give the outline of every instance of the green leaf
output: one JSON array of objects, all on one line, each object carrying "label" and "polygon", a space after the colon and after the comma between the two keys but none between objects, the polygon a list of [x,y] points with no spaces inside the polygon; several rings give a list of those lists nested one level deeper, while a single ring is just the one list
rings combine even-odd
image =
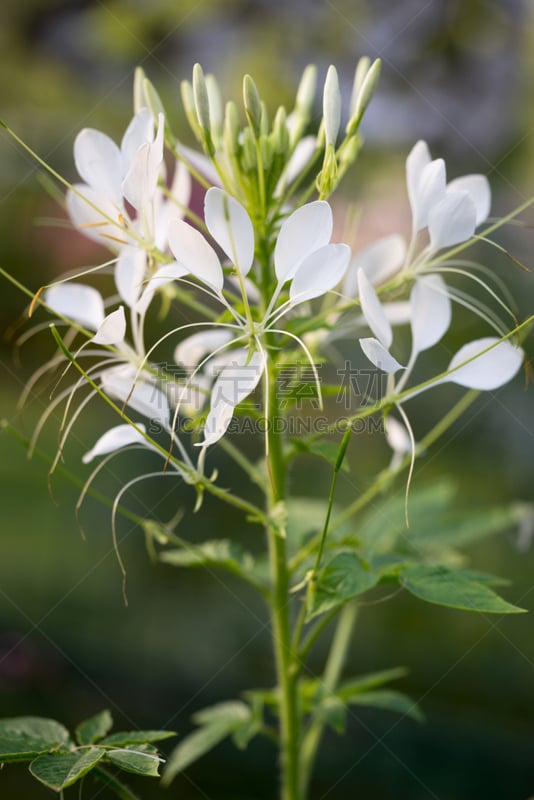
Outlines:
[{"label": "green leaf", "polygon": [[494,613],[501,614],[520,613],[524,610],[505,601],[486,585],[470,579],[460,570],[454,570],[441,566],[418,564],[404,568],[400,576],[400,584],[410,592],[419,598],[427,602],[452,608],[483,613]]},{"label": "green leaf", "polygon": [[113,726],[113,720],[109,710],[104,710],[79,724],[75,731],[76,739],[80,745],[84,745],[91,744],[104,737]]},{"label": "green leaf", "polygon": [[168,785],[176,775],[213,748],[225,738],[243,728],[242,733],[237,735],[237,743],[245,741],[249,732],[247,728],[252,718],[252,712],[248,705],[239,701],[229,701],[220,703],[197,712],[193,717],[193,721],[202,726],[184,738],[173,751],[169,757],[162,781],[164,785]]},{"label": "green leaf", "polygon": [[344,702],[350,702],[351,698],[374,689],[392,681],[400,679],[408,674],[408,669],[401,667],[390,669],[362,675],[342,683],[335,692]]},{"label": "green leaf", "polygon": [[239,545],[228,539],[219,539],[217,540],[209,540],[197,545],[192,544],[180,549],[164,551],[160,556],[160,560],[171,565],[179,567],[222,567],[238,575],[247,575],[254,569],[254,558]]},{"label": "green leaf", "polygon": [[30,765],[30,772],[35,778],[48,787],[57,792],[73,784],[86,774],[101,760],[105,753],[104,749],[100,747],[92,747],[82,751],[63,753],[51,753],[37,757]]},{"label": "green leaf", "polygon": [[334,730],[338,734],[344,733],[346,725],[346,718],[347,712],[346,705],[339,697],[334,694],[323,698],[316,707],[316,714],[319,719]]},{"label": "green leaf", "polygon": [[[295,438],[291,440],[293,444],[298,451],[308,453],[319,456],[327,461],[332,465],[336,465],[339,453],[339,443],[329,440],[308,440]],[[341,465],[341,470],[350,474],[350,467],[345,459]]]},{"label": "green leaf", "polygon": [[110,761],[126,771],[148,777],[159,777],[159,766],[162,762],[162,759],[155,755],[127,749],[115,749],[106,752],[106,759]]},{"label": "green leaf", "polygon": [[176,732],[172,731],[156,730],[142,730],[136,731],[118,732],[107,737],[101,741],[101,745],[114,746],[121,748],[131,745],[137,745],[164,740],[176,736]]},{"label": "green leaf", "polygon": [[71,742],[68,730],[57,721],[45,718],[28,716],[28,717],[7,718],[0,720],[0,762],[4,762],[24,760],[30,760],[36,756],[57,749],[62,746],[69,746]]},{"label": "green leaf", "polygon": [[351,705],[358,705],[372,707],[386,710],[410,717],[416,721],[421,722],[425,720],[417,704],[411,698],[404,694],[395,690],[385,690],[370,691],[354,695],[346,702]]},{"label": "green leaf", "polygon": [[417,547],[431,547],[435,548],[454,547],[470,544],[483,538],[502,533],[519,524],[523,521],[526,511],[526,506],[514,504],[507,506],[501,506],[475,511],[456,511],[447,514],[441,519],[437,519],[434,524],[430,524],[412,529],[407,532],[408,538]]},{"label": "green leaf", "polygon": [[318,573],[316,583],[310,584],[307,598],[308,610],[308,620],[341,604],[348,600],[361,594],[376,585],[380,578],[380,574],[371,570],[366,562],[353,552],[342,552],[335,555]]}]

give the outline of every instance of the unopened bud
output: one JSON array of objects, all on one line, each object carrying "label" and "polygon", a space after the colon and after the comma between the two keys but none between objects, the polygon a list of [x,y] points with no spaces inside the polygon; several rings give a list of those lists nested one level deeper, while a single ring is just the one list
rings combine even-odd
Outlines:
[{"label": "unopened bud", "polygon": [[353,135],[357,130],[364,113],[367,108],[376,88],[380,76],[381,66],[381,59],[376,59],[368,70],[362,82],[357,95],[354,99],[354,104],[349,122],[346,128],[347,137]]},{"label": "unopened bud", "polygon": [[299,114],[307,116],[311,110],[315,95],[316,88],[317,72],[315,65],[308,65],[304,71],[296,94],[295,111]]},{"label": "unopened bud", "polygon": [[190,126],[197,139],[202,140],[202,132],[198,122],[197,114],[196,113],[193,89],[189,81],[183,80],[180,85],[180,90],[183,108]]},{"label": "unopened bud", "polygon": [[273,125],[272,141],[274,149],[277,154],[285,154],[289,147],[289,134],[287,126],[287,115],[284,107],[280,106],[276,113]]},{"label": "unopened bud", "polygon": [[340,125],[341,113],[341,98],[339,86],[339,82],[336,68],[332,64],[328,70],[327,76],[325,81],[323,95],[323,116],[326,142],[327,146],[331,145],[335,146]]},{"label": "unopened bud", "polygon": [[224,142],[226,151],[232,155],[236,155],[239,150],[239,135],[240,131],[238,114],[236,104],[232,101],[228,101],[226,105],[224,124]]},{"label": "unopened bud", "polygon": [[206,135],[210,135],[210,108],[208,91],[203,71],[200,63],[195,63],[193,70],[193,95],[195,108],[199,125]]},{"label": "unopened bud", "polygon": [[259,140],[262,157],[262,161],[263,169],[266,170],[270,169],[272,163],[272,159],[274,154],[274,149],[270,140],[270,136],[262,135]]},{"label": "unopened bud", "polygon": [[244,76],[243,85],[243,95],[244,105],[248,120],[256,137],[259,137],[261,130],[262,106],[259,94],[256,85],[249,74]]},{"label": "unopened bud", "polygon": [[360,93],[363,82],[369,70],[371,64],[370,57],[364,56],[359,59],[356,67],[354,77],[350,103],[349,109],[351,116],[357,103],[357,99]]},{"label": "unopened bud", "polygon": [[219,87],[215,78],[212,74],[205,75],[205,83],[208,96],[210,123],[210,130],[213,139],[218,140],[222,133],[223,120],[222,109],[222,101]]},{"label": "unopened bud", "polygon": [[326,198],[333,192],[338,182],[338,168],[334,144],[327,146],[322,169],[317,178],[316,185],[321,198]]},{"label": "unopened bud", "polygon": [[257,166],[257,157],[255,141],[252,131],[249,127],[245,127],[243,131],[243,138],[242,142],[243,152],[242,161],[244,172],[250,172],[256,170]]}]

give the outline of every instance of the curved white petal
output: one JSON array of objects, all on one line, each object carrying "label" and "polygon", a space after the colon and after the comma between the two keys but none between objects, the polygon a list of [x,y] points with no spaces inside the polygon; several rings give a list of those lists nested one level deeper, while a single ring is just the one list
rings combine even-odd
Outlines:
[{"label": "curved white petal", "polygon": [[118,291],[121,298],[129,307],[133,307],[139,298],[142,290],[146,271],[146,261],[147,257],[145,251],[134,247],[125,247],[121,252],[117,261],[114,274],[115,282]]},{"label": "curved white petal", "polygon": [[430,209],[428,216],[428,226],[431,250],[434,252],[440,249],[464,242],[473,235],[476,227],[476,208],[471,196],[467,192],[447,191],[443,199]]},{"label": "curved white petal", "polygon": [[345,244],[328,244],[309,254],[298,268],[291,284],[290,291],[290,300],[293,305],[321,296],[331,290],[341,281],[346,270],[351,256],[350,248]]},{"label": "curved white petal", "polygon": [[358,272],[358,280],[359,294],[362,311],[367,323],[377,338],[387,351],[391,345],[393,338],[391,326],[385,314],[380,301],[377,295],[364,272],[360,269]]},{"label": "curved white petal", "polygon": [[358,341],[364,353],[374,366],[387,373],[394,373],[400,369],[405,369],[376,338],[363,338]]},{"label": "curved white petal", "polygon": [[431,161],[431,157],[426,141],[420,140],[414,145],[406,160],[406,176],[408,195],[413,218],[415,214],[414,210],[417,206],[418,190],[421,174],[423,170]]},{"label": "curved white petal", "polygon": [[176,262],[172,262],[161,267],[156,271],[147,283],[142,293],[134,306],[135,311],[142,315],[145,314],[157,290],[166,284],[178,279],[187,274],[187,270],[180,264]]},{"label": "curved white petal", "polygon": [[175,362],[189,369],[195,369],[205,356],[232,340],[234,334],[231,330],[223,328],[212,328],[192,334],[185,339],[175,348],[174,355]]},{"label": "curved white petal", "polygon": [[122,194],[137,211],[142,211],[154,198],[163,161],[163,144],[164,126],[163,115],[160,114],[157,134],[154,142],[142,144],[134,154],[127,173],[122,183]]},{"label": "curved white petal", "polygon": [[452,180],[447,186],[447,191],[466,191],[470,196],[475,206],[476,212],[476,224],[477,226],[489,217],[491,202],[491,189],[488,179],[483,174],[470,174]]},{"label": "curved white petal", "polygon": [[408,324],[411,320],[411,306],[408,300],[401,301],[387,302],[382,304],[382,309],[389,323],[394,326]]},{"label": "curved white petal", "polygon": [[135,443],[146,444],[146,440],[140,431],[146,432],[144,425],[138,424],[138,431],[129,424],[121,424],[110,429],[99,438],[91,450],[90,450],[81,458],[84,464],[90,463],[95,457],[108,454],[127,446]]},{"label": "curved white petal", "polygon": [[223,250],[231,262],[238,268],[242,275],[246,275],[250,270],[254,257],[254,232],[251,220],[245,208],[236,200],[218,187],[211,187],[206,193],[204,203],[204,213],[206,225],[210,233]]},{"label": "curved white petal", "polygon": [[105,134],[94,129],[85,128],[77,135],[74,145],[74,156],[76,168],[83,180],[94,189],[107,197],[113,203],[120,204],[122,197],[121,185],[122,173],[122,162],[120,150],[114,142]]},{"label": "curved white petal", "polygon": [[308,135],[299,140],[290,158],[284,171],[280,182],[274,194],[277,196],[281,186],[289,185],[305,168],[311,160],[315,152],[317,145],[316,137],[312,135]]},{"label": "curved white petal", "polygon": [[219,175],[211,160],[206,156],[178,142],[177,149],[178,153],[197,171],[208,180],[211,185],[217,186],[221,186],[221,180]]},{"label": "curved white petal", "polygon": [[139,376],[135,381],[136,369],[128,365],[123,367],[107,369],[101,376],[101,383],[103,391],[108,395],[126,405],[150,419],[160,423],[166,428],[168,427],[170,409],[166,395],[152,383],[144,380]]},{"label": "curved white petal", "polygon": [[222,290],[224,277],[220,261],[215,251],[198,230],[179,218],[174,217],[170,221],[168,235],[170,249],[179,263],[190,273],[219,294]]},{"label": "curved white petal", "polygon": [[446,173],[444,159],[437,159],[427,164],[422,170],[415,188],[412,205],[413,228],[415,232],[424,229],[428,224],[429,214],[431,210],[443,197],[445,193],[446,183]]},{"label": "curved white petal", "polygon": [[[445,378],[444,382],[452,382],[464,387],[481,390],[491,390],[501,387],[515,376],[522,365],[524,354],[522,349],[514,346],[508,341],[501,342],[485,353],[482,351],[499,341],[496,337],[487,337],[471,342],[463,346],[455,355],[448,366],[449,370],[459,367],[455,371]],[[475,359],[462,366],[458,366],[471,358]]]},{"label": "curved white petal", "polygon": [[412,350],[413,354],[421,352],[431,347],[439,341],[449,328],[451,320],[451,303],[445,282],[439,275],[427,275],[417,279],[412,290],[410,298],[411,312]]},{"label": "curved white petal", "polygon": [[260,380],[265,368],[265,362],[262,353],[258,351],[254,352],[250,358],[248,350],[244,348],[233,352],[234,357],[232,362],[224,366],[213,386],[211,397],[211,407],[204,427],[204,440],[198,445],[207,446],[219,440],[226,431],[233,415],[235,407],[253,392]]},{"label": "curved white petal", "polygon": [[343,287],[343,293],[350,297],[356,297],[359,291],[357,275],[359,268],[363,270],[373,286],[380,285],[396,274],[402,265],[406,254],[406,244],[404,238],[398,234],[391,234],[376,241],[357,254],[352,260],[347,271]]},{"label": "curved white petal", "polygon": [[331,238],[333,225],[332,212],[328,203],[324,201],[314,201],[299,208],[290,215],[282,225],[277,240],[274,253],[275,272],[280,284],[292,278],[300,265],[306,257],[316,250],[328,244]]},{"label": "curved white petal", "polygon": [[91,330],[97,330],[104,320],[105,316],[104,305],[102,297],[98,291],[92,287],[72,282],[51,286],[45,293],[44,302],[57,313]]},{"label": "curved white petal", "polygon": [[411,441],[406,427],[395,418],[390,415],[387,417],[385,425],[385,431],[386,439],[389,445],[394,452],[403,455],[411,451],[412,447]]},{"label": "curved white petal", "polygon": [[123,174],[126,174],[138,149],[143,145],[152,142],[154,138],[154,127],[153,114],[147,107],[141,109],[135,114],[127,128],[121,142],[121,151],[123,167]]},{"label": "curved white petal", "polygon": [[95,335],[91,341],[96,344],[107,345],[117,345],[123,342],[126,331],[126,320],[123,306],[120,306],[117,310],[107,315],[99,327]]},{"label": "curved white petal", "polygon": [[126,241],[126,236],[118,225],[108,222],[103,215],[119,223],[119,216],[120,210],[104,195],[85,184],[75,184],[72,189],[67,190],[66,203],[67,211],[72,222],[77,229],[87,237],[104,246],[117,250],[122,246],[116,239]]}]

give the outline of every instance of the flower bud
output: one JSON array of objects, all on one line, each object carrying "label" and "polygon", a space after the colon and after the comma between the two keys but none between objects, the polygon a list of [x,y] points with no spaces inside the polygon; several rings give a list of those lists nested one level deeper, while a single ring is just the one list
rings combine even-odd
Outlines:
[{"label": "flower bud", "polygon": [[338,167],[334,145],[331,144],[326,147],[322,170],[317,177],[316,186],[321,198],[326,198],[333,192],[339,180],[338,171]]},{"label": "flower bud", "polygon": [[284,107],[280,106],[276,113],[273,125],[272,141],[274,149],[277,154],[285,154],[289,147],[289,134],[287,126],[287,115]]},{"label": "flower bud", "polygon": [[[356,96],[353,92],[353,99],[354,105],[351,111],[351,117],[347,125],[346,130],[347,137],[353,135],[357,130],[363,115],[375,91],[380,74],[381,66],[381,59],[376,59],[370,67],[362,81]],[[356,87],[356,79],[355,81],[355,89]]]},{"label": "flower bud", "polygon": [[202,140],[202,132],[198,122],[197,114],[196,113],[193,89],[189,81],[183,80],[180,85],[180,89],[183,107],[189,124],[197,139]]},{"label": "flower bud", "polygon": [[223,121],[222,106],[222,101],[219,87],[215,78],[212,74],[205,75],[205,83],[208,96],[210,119],[210,129],[212,138],[216,141],[219,140],[222,134]]},{"label": "flower bud", "polygon": [[243,87],[243,97],[245,109],[250,125],[256,137],[260,135],[261,130],[262,110],[262,105],[257,88],[251,76],[247,74],[244,76]]},{"label": "flower bud", "polygon": [[246,127],[243,131],[243,138],[242,142],[243,150],[242,162],[244,171],[249,172],[256,170],[257,166],[257,157],[255,141],[253,134],[250,128]]},{"label": "flower bud", "polygon": [[233,101],[228,101],[226,105],[224,124],[224,133],[223,131],[225,150],[232,155],[236,155],[239,151],[239,139],[240,129],[237,108]]},{"label": "flower bud", "polygon": [[203,71],[201,65],[196,63],[193,69],[193,90],[194,104],[199,125],[206,135],[210,135],[211,131],[209,96]]},{"label": "flower bud", "polygon": [[331,145],[335,146],[340,125],[341,113],[341,98],[337,70],[332,64],[328,70],[327,76],[325,81],[323,95],[323,115],[326,143],[327,146]]}]

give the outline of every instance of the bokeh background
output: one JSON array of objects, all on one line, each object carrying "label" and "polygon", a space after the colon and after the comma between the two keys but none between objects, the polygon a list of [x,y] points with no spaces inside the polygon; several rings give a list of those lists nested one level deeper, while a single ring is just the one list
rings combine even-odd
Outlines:
[{"label": "bokeh background", "polygon": [[[445,156],[450,177],[469,172],[487,173],[495,193],[493,214],[504,215],[534,192],[534,6],[527,0],[293,0],[174,0],[2,0],[0,11],[0,116],[57,170],[73,180],[72,145],[77,131],[89,125],[119,138],[130,117],[133,70],[140,63],[161,92],[176,132],[189,140],[179,101],[179,84],[197,60],[216,75],[226,95],[240,98],[242,73],[251,72],[268,104],[289,103],[303,67],[313,60],[324,78],[329,62],[337,65],[347,103],[355,62],[363,54],[383,59],[383,77],[363,127],[367,147],[336,202],[356,201],[361,214],[351,242],[356,249],[381,234],[407,228],[403,159],[416,139],[426,137],[435,156]],[[128,608],[122,602],[120,572],[111,545],[109,510],[89,500],[80,516],[87,539],[82,539],[74,513],[78,490],[64,474],[55,475],[49,495],[45,460],[27,460],[25,446],[4,429],[0,435],[0,715],[36,714],[55,717],[70,725],[107,706],[121,727],[171,727],[185,734],[194,710],[273,680],[264,607],[225,576],[180,572],[149,562],[141,531],[125,524],[120,528],[121,551],[128,570]],[[347,670],[358,672],[406,664],[412,671],[401,687],[421,702],[428,719],[423,727],[376,711],[353,714],[346,737],[327,736],[313,798],[379,800],[525,800],[534,794],[534,623],[530,615],[511,618],[480,617],[429,607],[401,595],[393,602],[364,609]],[[446,473],[456,478],[464,504],[534,499],[534,430],[532,397],[520,380],[481,400],[416,469],[414,481],[422,485]],[[49,221],[63,214],[41,169],[1,130],[0,143],[0,265],[33,291],[66,269],[92,263],[98,257],[89,242]],[[193,800],[266,800],[276,795],[274,755],[270,746],[254,742],[245,755],[224,744],[174,783],[166,796]],[[13,343],[28,327],[23,318],[27,299],[2,278],[0,297],[2,324],[1,414],[26,437],[49,402],[49,390],[31,395],[23,416],[15,412],[22,385],[51,350],[46,330],[19,349]],[[475,565],[513,579],[505,597],[534,611],[534,553],[513,532],[472,549]],[[353,497],[386,462],[387,452],[379,437],[359,437],[350,455],[353,471],[341,487],[341,498]],[[533,312],[533,278],[504,255],[485,246],[477,257],[504,279],[516,298],[519,318]],[[64,468],[84,480],[80,457],[102,431],[102,410],[95,404],[79,422],[67,448]],[[201,515],[184,518],[199,537],[211,538],[229,530],[246,537],[239,520],[208,501]],[[504,227],[498,239],[520,262],[534,266],[534,212],[525,213],[525,226]],[[179,492],[164,501],[158,485],[140,487],[130,504],[163,520],[189,499]],[[51,796],[27,777],[24,766],[0,774],[0,797],[38,799]],[[295,493],[314,496],[325,494],[329,469],[304,460],[292,479]],[[418,402],[416,427],[422,431],[451,403],[449,395]],[[468,314],[458,314],[458,342],[484,334]],[[58,418],[55,414],[38,443],[44,454],[55,452]],[[101,479],[100,488],[109,494],[120,485],[113,471]],[[98,786],[87,783],[83,798],[108,797]],[[215,457],[226,484],[234,479],[223,457]],[[148,780],[138,789],[144,798],[160,796]],[[128,463],[123,474],[134,474],[139,464]]]}]

